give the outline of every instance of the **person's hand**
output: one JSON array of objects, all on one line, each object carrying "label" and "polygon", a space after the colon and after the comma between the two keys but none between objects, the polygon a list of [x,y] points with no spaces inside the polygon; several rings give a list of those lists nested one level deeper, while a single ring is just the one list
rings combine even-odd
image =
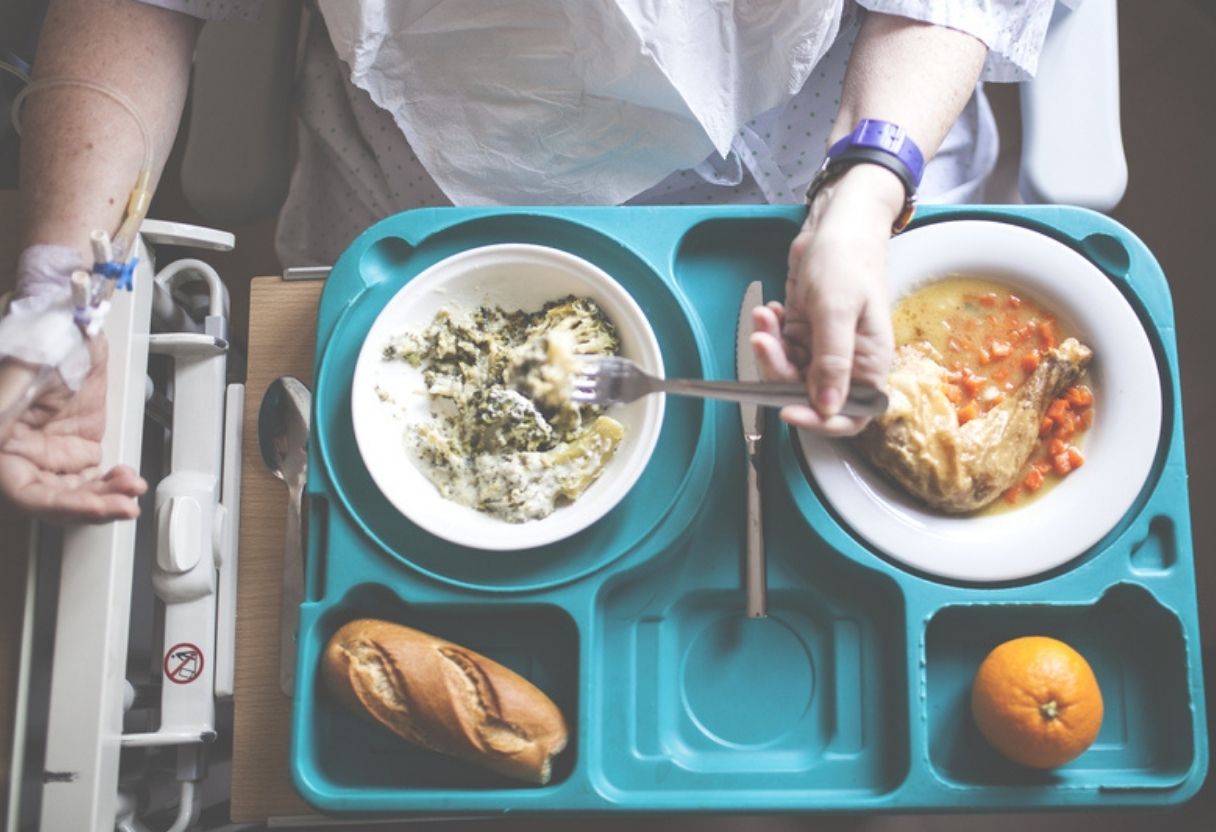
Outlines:
[{"label": "person's hand", "polygon": [[148,489],[144,480],[128,466],[118,466],[104,473],[99,469],[105,420],[106,366],[107,347],[103,337],[90,341],[91,370],[80,389],[74,393],[60,382],[46,390],[13,426],[12,434],[0,448],[0,494],[14,505],[40,519],[60,523],[83,522],[97,523],[139,516],[138,497]]},{"label": "person's hand", "polygon": [[856,435],[867,421],[838,414],[852,379],[862,380],[883,388],[893,353],[893,335],[886,285],[886,252],[893,222],[903,204],[903,187],[892,173],[874,165],[860,164],[848,170],[838,180],[820,190],[801,230],[791,245],[784,305],[775,301],[753,311],[755,330],[752,341],[763,375],[772,380],[805,380],[810,404],[783,407],[780,418],[791,425],[834,436]]}]

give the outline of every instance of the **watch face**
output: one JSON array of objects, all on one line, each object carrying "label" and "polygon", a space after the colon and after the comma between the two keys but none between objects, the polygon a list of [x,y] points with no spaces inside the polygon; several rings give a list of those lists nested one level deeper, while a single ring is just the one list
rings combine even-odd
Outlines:
[{"label": "watch face", "polygon": [[915,213],[915,197],[906,200],[900,214],[895,220],[892,226],[892,235],[896,235],[906,229],[914,217]]}]

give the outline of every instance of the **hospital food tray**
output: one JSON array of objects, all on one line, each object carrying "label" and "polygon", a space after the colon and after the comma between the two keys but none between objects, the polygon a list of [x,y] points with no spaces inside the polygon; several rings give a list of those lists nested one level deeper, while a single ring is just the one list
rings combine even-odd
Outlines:
[{"label": "hospital food tray", "polygon": [[[356,357],[372,321],[398,289],[427,266],[461,250],[501,242],[536,243],[567,250],[601,267],[627,289],[644,309],[659,339],[668,376],[732,377],[737,309],[747,283],[762,279],[766,298],[782,297],[788,247],[804,216],[796,206],[637,207],[633,208],[423,209],[392,216],[367,230],[343,253],[327,281],[319,311],[310,470],[306,600],[301,610],[291,758],[295,786],[308,801],[325,812],[877,811],[1159,806],[1181,802],[1198,790],[1207,770],[1207,744],[1176,347],[1170,295],[1157,261],[1134,235],[1102,214],[1061,207],[923,208],[918,224],[977,219],[1018,224],[1061,241],[1092,261],[1126,295],[1150,335],[1161,377],[1163,420],[1156,462],[1133,508],[1099,544],[1054,572],[1013,583],[969,586],[914,573],[868,547],[821,499],[801,460],[797,439],[771,415],[763,470],[770,616],[746,619],[739,568],[745,538],[744,449],[736,408],[669,397],[659,444],[642,477],[616,509],[586,531],[554,545],[516,552],[486,552],[454,546],[415,527],[391,506],[368,477],[351,430],[350,389]],[[414,747],[341,707],[327,692],[317,666],[326,641],[341,624],[365,615],[399,621],[478,650],[530,678],[563,709],[572,738],[545,787],[516,783]],[[983,741],[970,716],[967,695],[977,665],[996,643],[1023,634],[1053,635],[1075,646],[1096,669],[1107,711],[1097,742],[1081,757],[1054,771],[1035,771],[1005,761]]]}]

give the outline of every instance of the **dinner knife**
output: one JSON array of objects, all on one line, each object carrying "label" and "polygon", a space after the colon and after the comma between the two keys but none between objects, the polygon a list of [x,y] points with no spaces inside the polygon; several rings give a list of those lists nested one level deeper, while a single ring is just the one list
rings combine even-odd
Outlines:
[{"label": "dinner knife", "polygon": [[[753,403],[739,403],[742,428],[746,449],[747,516],[746,549],[744,571],[747,617],[762,618],[767,616],[766,561],[764,546],[762,507],[760,485],[760,468],[765,417],[760,407]],[[751,311],[763,303],[762,284],[754,280],[745,291],[738,317],[736,345],[736,376],[739,381],[756,381],[760,379],[759,369],[750,337],[754,330]]]}]

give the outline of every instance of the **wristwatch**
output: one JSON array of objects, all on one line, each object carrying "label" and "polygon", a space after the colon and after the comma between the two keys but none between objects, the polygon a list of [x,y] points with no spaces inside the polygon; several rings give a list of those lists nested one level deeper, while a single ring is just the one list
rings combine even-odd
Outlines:
[{"label": "wristwatch", "polygon": [[832,145],[806,191],[806,205],[810,205],[819,190],[836,179],[855,164],[864,163],[876,164],[889,170],[899,178],[904,187],[906,196],[904,206],[892,226],[892,233],[897,234],[909,225],[915,211],[917,190],[922,178],[925,164],[923,154],[903,127],[885,121],[863,118],[850,133]]}]

